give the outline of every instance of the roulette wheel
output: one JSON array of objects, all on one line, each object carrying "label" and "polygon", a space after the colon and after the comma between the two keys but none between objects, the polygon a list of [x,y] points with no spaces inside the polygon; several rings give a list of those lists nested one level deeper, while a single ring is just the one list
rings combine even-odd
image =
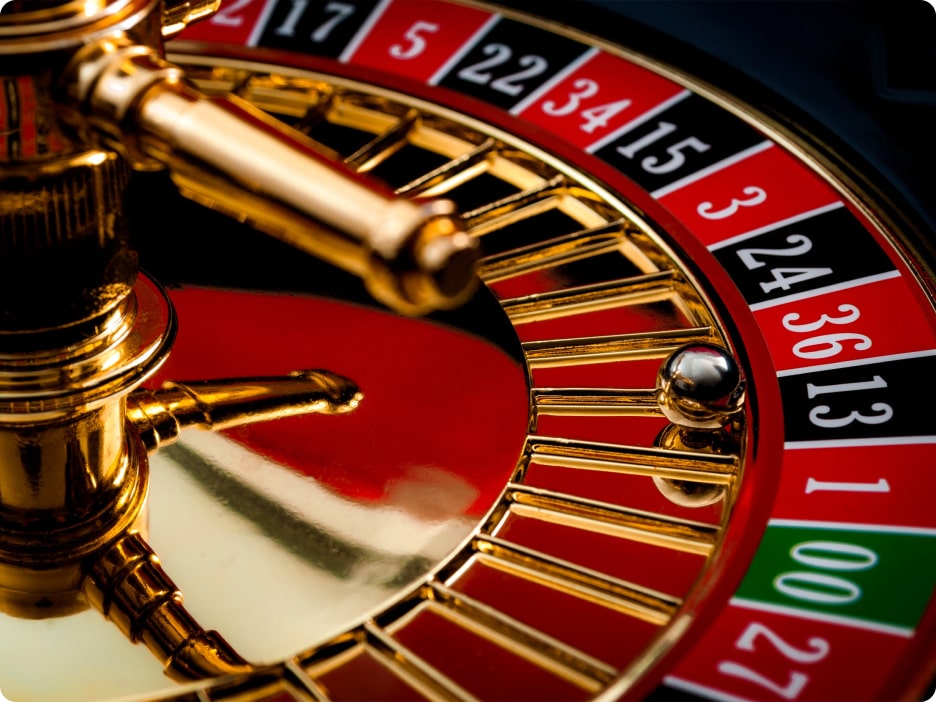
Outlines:
[{"label": "roulette wheel", "polygon": [[[195,3],[51,2],[38,9],[25,0],[0,12],[4,128],[0,243],[3,247],[1,445],[8,468],[0,486],[1,691],[10,699],[322,700],[331,699],[919,699],[934,673],[936,522],[925,488],[936,449],[926,403],[936,349],[932,246],[936,215],[924,166],[934,156],[933,13],[923,3],[497,3],[439,0],[230,0],[218,8]],[[160,61],[161,34],[174,35],[165,52],[201,94],[187,92],[176,69]],[[119,467],[93,474],[109,447]]]}]

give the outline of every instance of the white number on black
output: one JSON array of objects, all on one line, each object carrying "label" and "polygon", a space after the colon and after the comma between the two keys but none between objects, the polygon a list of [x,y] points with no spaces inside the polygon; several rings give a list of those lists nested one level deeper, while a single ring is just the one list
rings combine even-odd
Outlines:
[{"label": "white number on black", "polygon": [[[761,257],[794,257],[802,255],[812,250],[812,241],[807,237],[800,234],[794,234],[785,238],[790,248],[747,248],[738,250],[737,255],[749,270],[760,268],[768,264]],[[832,268],[771,268],[772,281],[763,281],[759,283],[765,294],[780,289],[787,291],[794,285],[833,273]]]},{"label": "white number on black", "polygon": [[485,46],[482,51],[488,58],[466,67],[459,71],[457,75],[464,80],[481,85],[488,85],[495,90],[511,96],[516,96],[522,93],[526,87],[520,82],[540,75],[548,69],[548,63],[546,59],[537,55],[525,55],[519,58],[518,63],[523,69],[494,80],[490,69],[500,66],[510,61],[514,53],[508,46],[498,43],[493,43]]},{"label": "white number on black", "polygon": [[295,36],[296,26],[298,22],[305,10],[308,4],[307,0],[291,0],[291,9],[282,23],[274,32],[277,35],[291,37]]},{"label": "white number on black", "polygon": [[[707,151],[711,146],[694,137],[688,137],[666,148],[669,158],[662,162],[658,156],[651,155],[641,159],[640,166],[644,171],[654,174],[664,174],[672,172],[683,166],[687,158],[686,153],[691,150],[700,153]],[[657,128],[629,145],[616,147],[616,151],[627,158],[632,160],[642,150],[676,131],[677,126],[668,122],[659,122]]]},{"label": "white number on black", "polygon": [[[871,410],[877,413],[872,415],[866,415],[854,410],[844,417],[826,417],[833,409],[827,405],[820,405],[813,408],[809,414],[810,421],[816,426],[823,428],[840,428],[856,422],[869,425],[883,424],[890,420],[894,414],[891,406],[881,402],[876,402],[871,405]],[[866,390],[883,389],[887,387],[887,382],[880,376],[876,375],[869,381],[863,381],[848,383],[819,386],[811,383],[807,383],[807,394],[810,399],[823,395]]]},{"label": "white number on black", "polygon": [[311,37],[313,41],[318,43],[326,40],[334,28],[355,12],[355,6],[344,2],[328,2],[325,6],[325,12],[335,13],[312,32]]},{"label": "white number on black", "polygon": [[[346,2],[330,1],[324,7],[324,11],[332,15],[327,19],[311,33],[311,40],[318,43],[325,40],[336,26],[342,21],[354,13],[355,6]],[[308,0],[290,0],[292,5],[287,15],[279,27],[273,32],[277,35],[291,37],[295,36],[297,25],[308,5]]]}]

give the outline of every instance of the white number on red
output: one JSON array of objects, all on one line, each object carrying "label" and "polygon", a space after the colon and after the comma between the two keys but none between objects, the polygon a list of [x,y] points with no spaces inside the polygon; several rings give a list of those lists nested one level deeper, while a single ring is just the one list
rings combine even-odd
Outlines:
[{"label": "white number on red", "polygon": [[[788,661],[803,664],[813,664],[825,658],[830,652],[830,645],[827,640],[819,637],[810,637],[807,641],[807,647],[802,648],[792,645],[768,627],[758,622],[752,622],[746,628],[734,645],[738,650],[754,652],[759,638],[763,638]],[[810,679],[806,673],[796,670],[790,670],[786,682],[777,682],[750,668],[734,661],[724,660],[719,663],[717,668],[722,674],[746,680],[786,700],[794,700],[799,696]]]},{"label": "white number on red", "polygon": [[596,129],[606,127],[612,119],[631,105],[632,101],[628,99],[623,99],[581,110],[583,100],[593,97],[599,92],[599,86],[596,81],[586,78],[576,79],[573,85],[574,90],[568,94],[567,101],[560,106],[553,100],[545,101],[542,106],[543,111],[550,116],[566,116],[578,112],[585,121],[578,127],[582,131],[591,135]]},{"label": "white number on red", "polygon": [[224,4],[218,12],[211,18],[210,23],[218,26],[233,27],[239,27],[243,25],[245,19],[242,15],[238,14],[251,4],[252,0],[236,0],[231,4]]},{"label": "white number on red", "polygon": [[425,21],[417,21],[405,32],[404,37],[409,42],[408,46],[397,44],[392,45],[389,50],[390,55],[397,59],[408,60],[415,58],[422,54],[425,49],[427,44],[424,34],[431,34],[437,32],[440,28],[438,24]]},{"label": "white number on red", "polygon": [[761,188],[754,186],[748,186],[743,188],[742,192],[746,197],[745,199],[733,198],[728,206],[719,210],[714,210],[714,203],[708,201],[700,203],[697,207],[697,212],[701,217],[711,220],[720,220],[730,217],[735,214],[743,207],[751,207],[761,204],[767,200],[767,192]]}]

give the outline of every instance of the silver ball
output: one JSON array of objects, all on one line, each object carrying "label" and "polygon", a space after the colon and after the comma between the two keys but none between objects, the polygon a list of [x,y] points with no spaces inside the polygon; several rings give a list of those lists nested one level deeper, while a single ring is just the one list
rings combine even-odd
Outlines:
[{"label": "silver ball", "polygon": [[728,423],[731,417],[742,409],[745,393],[740,368],[734,358],[723,348],[710,344],[699,343],[685,346],[672,353],[662,365],[657,377],[657,397],[661,410],[668,420],[681,427],[689,429],[719,429]]}]

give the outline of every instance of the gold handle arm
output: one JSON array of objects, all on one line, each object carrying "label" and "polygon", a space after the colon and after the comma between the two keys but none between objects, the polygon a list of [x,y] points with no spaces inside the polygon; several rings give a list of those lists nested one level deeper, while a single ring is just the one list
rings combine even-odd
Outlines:
[{"label": "gold handle arm", "polygon": [[134,643],[143,643],[163,664],[165,674],[176,680],[183,681],[250,672],[252,668],[217,631],[204,631],[182,604],[182,596],[175,584],[163,569],[156,554],[138,533],[131,532],[122,536],[86,568],[83,591],[88,602],[110,620]]},{"label": "gold handle arm", "polygon": [[146,448],[151,452],[174,441],[182,429],[195,426],[205,429],[218,429],[290,416],[312,413],[337,414],[353,411],[364,397],[354,383],[346,378],[324,370],[296,371],[286,376],[229,379],[189,382],[166,382],[160,391],[137,390],[128,397],[127,416],[137,429]]},{"label": "gold handle arm", "polygon": [[154,48],[108,39],[91,44],[77,53],[65,75],[66,115],[85,140],[120,151],[139,169],[167,167],[185,195],[233,215],[286,242],[362,277],[374,297],[403,313],[417,314],[461,304],[475,285],[476,240],[465,233],[452,204],[445,200],[414,201],[394,194],[386,185],[350,169],[323,147],[234,96],[207,98],[185,82],[182,70],[162,59]]}]

